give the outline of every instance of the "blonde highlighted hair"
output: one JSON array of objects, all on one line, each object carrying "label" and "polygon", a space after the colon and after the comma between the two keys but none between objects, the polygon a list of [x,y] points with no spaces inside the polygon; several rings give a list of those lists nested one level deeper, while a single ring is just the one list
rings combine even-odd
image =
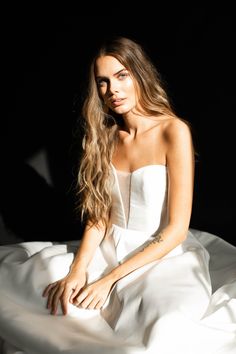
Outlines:
[{"label": "blonde highlighted hair", "polygon": [[95,70],[96,60],[102,56],[112,56],[118,60],[129,72],[136,86],[139,99],[139,103],[143,114],[147,116],[152,115],[156,116],[161,115],[176,116],[173,111],[166,93],[163,87],[158,73],[155,67],[140,45],[134,41],[130,39],[122,37],[117,37],[103,44],[93,59],[90,67],[88,89],[86,98],[83,105],[82,112],[84,131],[84,135],[82,143],[82,155],[79,163],[77,183],[77,208],[80,212],[82,222],[86,222],[96,226],[103,225],[107,231],[110,225],[109,220],[112,200],[111,195],[112,182],[111,165],[112,158],[118,139],[118,134],[119,128],[122,123],[122,117],[117,116],[111,110],[107,111],[99,94],[95,76]]}]

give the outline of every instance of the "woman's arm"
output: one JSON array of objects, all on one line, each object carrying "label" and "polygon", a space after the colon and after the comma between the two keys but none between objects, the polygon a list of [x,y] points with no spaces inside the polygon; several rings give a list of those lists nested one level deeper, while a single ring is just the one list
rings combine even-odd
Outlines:
[{"label": "woman's arm", "polygon": [[43,293],[43,297],[48,297],[47,302],[47,308],[51,310],[51,314],[56,314],[59,303],[60,301],[63,313],[64,314],[68,313],[67,312],[69,302],[73,303],[73,299],[77,296],[81,289],[85,286],[86,282],[86,271],[89,264],[94,254],[96,249],[102,240],[104,236],[105,232],[105,227],[101,223],[96,226],[91,226],[91,224],[87,222],[83,235],[80,246],[73,261],[71,265],[70,270],[66,277],[60,280],[48,285],[45,289]]},{"label": "woman's arm", "polygon": [[80,245],[80,246],[71,265],[70,272],[76,273],[82,269],[83,269],[85,272],[97,248],[101,242],[105,234],[105,226],[101,223],[99,223],[95,226],[90,226],[92,225],[88,222],[86,225]]}]

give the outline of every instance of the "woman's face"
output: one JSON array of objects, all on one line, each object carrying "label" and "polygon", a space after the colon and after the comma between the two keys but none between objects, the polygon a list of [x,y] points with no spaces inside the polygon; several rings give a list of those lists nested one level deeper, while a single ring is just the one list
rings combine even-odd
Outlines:
[{"label": "woman's face", "polygon": [[118,114],[126,114],[132,110],[137,106],[137,97],[133,79],[131,77],[128,71],[117,59],[111,56],[100,56],[96,61],[95,68],[95,72],[96,80],[100,96],[103,100],[107,107],[108,107],[113,111]]}]

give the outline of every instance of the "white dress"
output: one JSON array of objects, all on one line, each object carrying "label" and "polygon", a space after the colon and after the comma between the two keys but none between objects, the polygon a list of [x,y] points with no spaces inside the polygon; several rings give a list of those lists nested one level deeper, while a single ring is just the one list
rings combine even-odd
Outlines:
[{"label": "white dress", "polygon": [[[46,354],[62,353],[79,354],[137,354],[231,354],[236,353],[236,248],[217,236],[197,230],[190,229],[186,240],[161,259],[138,269],[117,282],[101,311],[77,308],[70,303],[68,316],[63,316],[60,309],[58,316],[52,316],[46,308],[46,299],[41,296],[44,288],[50,283],[62,278],[67,274],[79,242],[74,241],[61,244],[46,242],[28,242],[0,247],[0,337],[4,340],[3,353]],[[146,242],[151,240],[154,232],[164,227],[168,220],[167,210],[168,194],[168,169],[162,165],[148,165],[129,173],[118,171],[111,165],[114,180],[112,212],[112,229],[108,238],[103,241],[97,250],[88,270],[88,282],[97,279],[138,250]]]}]

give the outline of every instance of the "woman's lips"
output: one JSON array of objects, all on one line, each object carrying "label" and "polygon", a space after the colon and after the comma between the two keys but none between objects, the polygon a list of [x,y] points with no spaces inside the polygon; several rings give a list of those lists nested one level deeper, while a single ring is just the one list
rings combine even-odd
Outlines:
[{"label": "woman's lips", "polygon": [[115,107],[119,106],[123,104],[124,99],[118,99],[114,100],[111,102],[114,107]]}]

